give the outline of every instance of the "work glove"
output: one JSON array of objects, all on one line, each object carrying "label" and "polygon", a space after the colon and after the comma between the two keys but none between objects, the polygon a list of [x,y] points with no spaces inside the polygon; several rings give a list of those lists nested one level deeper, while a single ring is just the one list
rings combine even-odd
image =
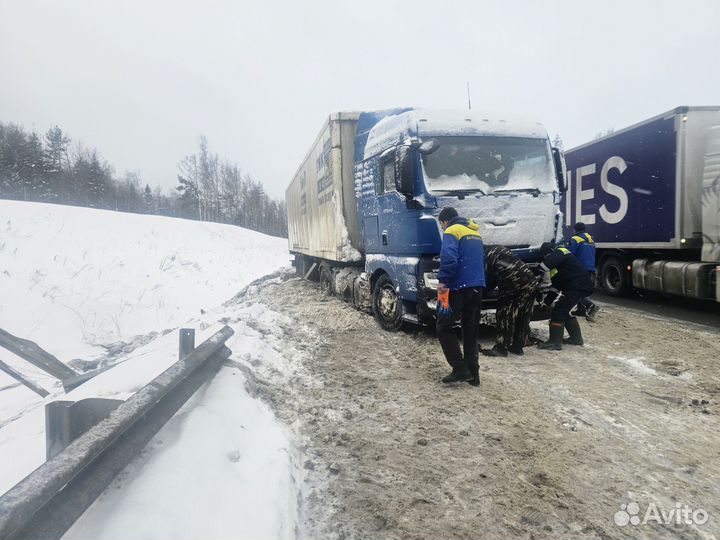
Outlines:
[{"label": "work glove", "polygon": [[439,284],[437,294],[437,310],[438,316],[443,317],[448,317],[452,315],[452,311],[450,307],[449,300],[449,296],[450,292],[448,288],[443,284]]},{"label": "work glove", "polygon": [[549,290],[545,296],[543,300],[543,304],[547,306],[552,306],[554,302],[558,299],[559,295],[558,291],[553,290]]}]

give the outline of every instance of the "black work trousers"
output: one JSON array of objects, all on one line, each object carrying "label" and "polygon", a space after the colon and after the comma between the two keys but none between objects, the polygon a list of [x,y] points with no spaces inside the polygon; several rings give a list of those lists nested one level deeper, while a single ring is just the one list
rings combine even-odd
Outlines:
[{"label": "black work trousers", "polygon": [[[438,337],[446,359],[455,371],[476,370],[479,364],[478,359],[478,337],[483,287],[473,287],[449,292],[449,304],[453,314],[449,316],[437,316],[437,327]],[[458,325],[461,329],[464,355],[460,347],[460,338],[458,334]]]},{"label": "black work trousers", "polygon": [[[586,316],[591,310],[596,305],[588,298],[590,297],[586,297],[579,301],[577,310],[575,314],[581,316]],[[592,271],[589,274],[594,288],[596,284],[596,272]]]},{"label": "black work trousers", "polygon": [[571,317],[570,312],[578,303],[592,294],[593,290],[582,290],[569,289],[561,291],[561,296],[553,306],[550,317],[551,322],[565,323]]}]

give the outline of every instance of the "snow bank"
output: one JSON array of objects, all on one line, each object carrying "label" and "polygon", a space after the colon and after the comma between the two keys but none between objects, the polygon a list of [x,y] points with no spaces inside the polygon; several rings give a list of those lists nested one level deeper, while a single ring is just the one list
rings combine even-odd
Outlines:
[{"label": "snow bank", "polygon": [[[105,352],[101,345],[175,327],[230,298],[251,281],[289,263],[286,241],[234,226],[48,204],[0,200],[0,327],[20,337],[34,341],[64,362],[76,358],[93,359]],[[13,386],[16,381],[4,373],[0,374],[0,427],[45,403],[41,398],[23,386]],[[51,392],[46,401],[54,400],[62,390],[58,381],[5,350],[0,350],[1,358]],[[42,432],[42,428],[32,428],[33,433]],[[8,441],[0,435],[0,443]]]},{"label": "snow bank", "polygon": [[[205,328],[196,334],[202,341],[218,330],[217,319],[224,319],[236,332],[227,343],[233,352],[231,359],[233,367],[226,367],[197,393],[152,440],[146,453],[132,463],[92,505],[64,536],[66,540],[92,538],[98,540],[125,539],[129,530],[133,537],[146,539],[245,538],[295,538],[297,522],[297,496],[301,474],[293,458],[294,452],[283,428],[278,425],[270,409],[262,402],[251,397],[246,390],[246,372],[265,374],[279,370],[292,375],[298,368],[296,351],[289,352],[280,327],[288,328],[292,323],[290,319],[252,300],[252,290],[242,301],[219,307],[188,323],[188,327]],[[166,336],[140,348],[124,363],[71,393],[72,398],[106,395],[116,397],[154,375],[142,369],[115,374],[117,393],[106,393],[113,370],[139,363],[149,354],[158,359],[158,364],[172,364],[170,357],[177,354],[177,343]]]},{"label": "snow bank", "polygon": [[224,368],[212,381],[197,393],[157,435],[150,444],[150,451],[130,465],[63,537],[67,540],[92,538],[99,540],[135,538],[151,539],[268,538],[293,538],[295,518],[295,497],[287,439],[267,406],[249,396],[244,387],[244,379],[238,369]]},{"label": "snow bank", "polygon": [[92,357],[101,352],[98,345],[176,326],[193,316],[228,299],[244,285],[289,261],[286,240],[227,225],[46,204],[9,201],[0,202],[0,326],[13,334],[35,341],[63,361],[78,357]]},{"label": "snow bank", "polygon": [[[231,359],[241,364],[243,356],[252,350],[271,366],[283,360],[281,343],[269,343],[265,334],[254,329],[260,323],[271,326],[281,315],[240,306],[229,307],[221,305],[254,280],[289,264],[286,241],[232,226],[35,203],[0,201],[0,326],[17,335],[37,342],[65,362],[75,357],[94,358],[104,351],[100,345],[181,326],[196,328],[197,345],[217,330],[217,323],[234,317],[236,334],[228,344],[236,352]],[[295,504],[290,443],[266,405],[249,396],[244,388],[245,375],[237,368],[225,368],[193,397],[150,444],[144,456],[126,471],[69,532],[72,538],[109,537],[131,530],[137,538],[288,537],[293,535]],[[2,357],[54,392],[45,401],[0,373],[0,456],[13,467],[0,467],[0,493],[4,492],[45,461],[44,404],[63,393],[56,382],[3,350]],[[125,399],[177,360],[178,334],[172,331],[146,343],[118,360],[120,364],[70,393],[70,400],[96,396]]]}]

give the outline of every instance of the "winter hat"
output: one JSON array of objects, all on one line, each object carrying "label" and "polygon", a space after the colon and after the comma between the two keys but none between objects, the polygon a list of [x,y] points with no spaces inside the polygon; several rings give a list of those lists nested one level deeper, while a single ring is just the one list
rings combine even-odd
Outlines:
[{"label": "winter hat", "polygon": [[458,217],[458,212],[454,208],[450,207],[444,207],[441,211],[438,217],[439,221],[448,222],[457,217]]},{"label": "winter hat", "polygon": [[586,230],[586,225],[582,222],[576,222],[574,226],[574,230],[577,232],[581,232]]},{"label": "winter hat", "polygon": [[555,246],[553,243],[549,242],[544,242],[540,247],[540,255],[544,257],[550,253],[554,250]]}]

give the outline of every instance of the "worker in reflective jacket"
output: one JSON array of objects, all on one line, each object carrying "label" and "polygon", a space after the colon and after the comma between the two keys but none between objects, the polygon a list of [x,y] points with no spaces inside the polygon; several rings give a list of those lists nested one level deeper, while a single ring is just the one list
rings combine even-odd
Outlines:
[{"label": "worker in reflective jacket", "polygon": [[[577,222],[574,226],[575,233],[568,243],[568,248],[578,259],[590,275],[591,281],[594,288],[595,284],[596,269],[595,265],[596,253],[596,248],[594,240],[590,234],[586,232],[586,225],[582,222]],[[585,316],[588,321],[594,322],[599,309],[589,298],[585,298],[578,303],[577,315]]]},{"label": "worker in reflective jacket", "polygon": [[[473,221],[459,217],[455,208],[445,207],[440,213],[438,218],[443,234],[438,277],[437,326],[438,337],[446,359],[452,368],[452,372],[441,380],[445,383],[467,381],[474,386],[479,386],[478,338],[479,322],[483,288],[485,284],[484,265],[484,249],[478,226]],[[457,325],[461,325],[463,341],[463,351],[461,351],[459,338],[456,331]]]},{"label": "worker in reflective jacket", "polygon": [[[577,318],[569,315],[573,308],[584,298],[591,295],[593,291],[593,286],[588,273],[580,261],[567,248],[561,247],[554,249],[551,244],[546,243],[541,246],[541,252],[544,258],[540,266],[542,270],[549,274],[552,287],[560,292],[560,296],[553,306],[550,317],[550,336],[548,341],[539,345],[541,349],[561,350],[563,343],[575,345],[583,345],[583,338]],[[570,338],[563,341],[564,329],[568,330]]]}]

